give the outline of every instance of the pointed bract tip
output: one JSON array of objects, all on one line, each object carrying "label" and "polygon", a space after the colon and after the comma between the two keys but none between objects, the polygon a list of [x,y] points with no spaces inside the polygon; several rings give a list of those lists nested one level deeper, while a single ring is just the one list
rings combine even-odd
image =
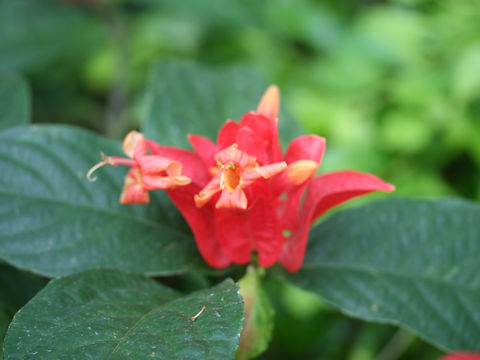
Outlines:
[{"label": "pointed bract tip", "polygon": [[386,192],[391,192],[395,190],[395,186],[394,185],[389,183],[385,183],[385,187],[382,190]]},{"label": "pointed bract tip", "polygon": [[275,120],[278,116],[280,104],[280,93],[279,88],[275,85],[270,85],[265,92],[262,97],[258,105],[257,110],[259,114],[263,115],[272,120]]},{"label": "pointed bract tip", "polygon": [[196,194],[195,196],[194,194],[194,199],[195,205],[197,208],[201,208],[202,207],[210,200],[211,196],[206,196],[202,194]]},{"label": "pointed bract tip", "polygon": [[192,179],[186,176],[179,175],[177,176],[172,177],[172,188],[174,188],[178,186],[184,186],[188,185],[192,183]]},{"label": "pointed bract tip", "polygon": [[295,185],[299,185],[303,183],[312,176],[314,175],[317,170],[319,165],[317,162],[310,160],[300,160],[292,163],[288,166],[286,174],[286,180]]}]

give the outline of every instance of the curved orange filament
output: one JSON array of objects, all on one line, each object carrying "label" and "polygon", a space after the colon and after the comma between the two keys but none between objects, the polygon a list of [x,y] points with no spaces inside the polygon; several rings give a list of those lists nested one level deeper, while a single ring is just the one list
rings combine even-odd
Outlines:
[{"label": "curved orange filament", "polygon": [[97,180],[97,176],[92,177],[93,173],[100,168],[104,166],[115,166],[115,167],[119,165],[131,166],[132,167],[137,165],[135,161],[133,160],[128,159],[120,157],[108,157],[103,153],[101,153],[102,161],[93,166],[88,172],[87,171],[86,177],[89,181],[93,182]]}]

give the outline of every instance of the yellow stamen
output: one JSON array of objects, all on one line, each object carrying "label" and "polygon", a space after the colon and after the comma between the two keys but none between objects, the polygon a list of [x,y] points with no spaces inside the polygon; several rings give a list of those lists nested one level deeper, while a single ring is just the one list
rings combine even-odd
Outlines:
[{"label": "yellow stamen", "polygon": [[86,177],[89,181],[93,182],[97,180],[97,176],[93,177],[92,176],[95,171],[100,168],[104,166],[116,166],[111,160],[109,157],[107,157],[103,152],[101,153],[102,161],[100,162],[95,165],[87,172]]},{"label": "yellow stamen", "polygon": [[226,189],[230,192],[232,192],[236,190],[240,184],[242,180],[238,167],[236,170],[235,166],[231,167],[227,165],[221,177],[220,182],[220,188],[223,190],[226,186]]}]

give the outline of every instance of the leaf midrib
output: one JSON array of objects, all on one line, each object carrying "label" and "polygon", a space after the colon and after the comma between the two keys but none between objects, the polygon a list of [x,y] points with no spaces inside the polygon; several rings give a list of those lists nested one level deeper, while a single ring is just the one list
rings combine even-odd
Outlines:
[{"label": "leaf midrib", "polygon": [[176,300],[177,299],[172,299],[172,300],[154,307],[151,310],[144,314],[134,323],[132,325],[124,334],[118,341],[114,348],[112,350],[108,355],[107,360],[110,359],[113,354],[117,352],[117,351],[120,347],[125,341],[130,333],[140,326],[143,321],[152,314],[156,312],[166,304]]}]

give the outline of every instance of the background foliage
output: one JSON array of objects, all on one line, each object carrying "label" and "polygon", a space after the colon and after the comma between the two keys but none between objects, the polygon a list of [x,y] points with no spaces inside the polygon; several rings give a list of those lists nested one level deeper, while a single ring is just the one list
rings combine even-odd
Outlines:
[{"label": "background foliage", "polygon": [[[240,0],[179,1],[169,0],[92,0],[79,3],[64,3],[54,0],[0,0],[0,92],[11,93],[12,102],[28,102],[24,94],[32,93],[32,122],[75,124],[119,140],[128,129],[136,127],[148,116],[145,110],[149,100],[144,94],[147,83],[162,92],[162,77],[147,78],[156,60],[176,59],[221,68],[234,65],[249,68],[281,87],[284,103],[307,131],[327,137],[328,146],[321,172],[349,168],[371,172],[395,184],[398,194],[421,196],[460,195],[477,201],[480,196],[480,0],[385,0],[341,1],[288,0],[268,1]],[[365,323],[338,315],[337,311],[295,288],[271,279],[266,287],[276,307],[276,324],[272,345],[262,359],[316,358],[361,360],[374,359],[434,359],[441,353],[401,329]],[[5,284],[0,282],[0,337],[13,314],[35,291],[11,299],[3,298]],[[167,280],[184,291],[204,287],[215,280],[186,275]],[[41,288],[43,280],[22,273],[15,274],[32,289]],[[13,72],[20,72],[29,82],[30,90]],[[13,116],[22,122],[31,115],[27,112]],[[15,271],[2,264],[2,274]]]}]

